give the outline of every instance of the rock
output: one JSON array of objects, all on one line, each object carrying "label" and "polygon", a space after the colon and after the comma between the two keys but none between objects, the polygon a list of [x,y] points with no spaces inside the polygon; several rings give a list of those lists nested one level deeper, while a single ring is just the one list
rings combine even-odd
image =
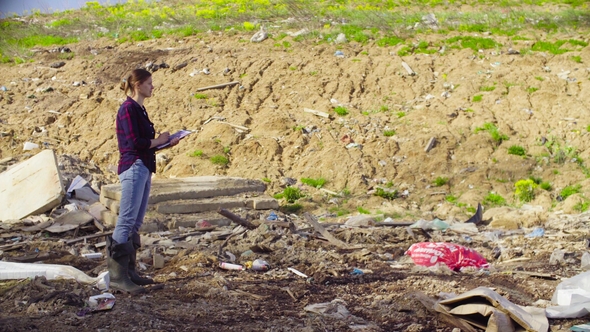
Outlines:
[{"label": "rock", "polygon": [[53,63],[49,66],[52,68],[60,68],[64,66],[65,66],[66,63],[62,61],[60,62]]}]

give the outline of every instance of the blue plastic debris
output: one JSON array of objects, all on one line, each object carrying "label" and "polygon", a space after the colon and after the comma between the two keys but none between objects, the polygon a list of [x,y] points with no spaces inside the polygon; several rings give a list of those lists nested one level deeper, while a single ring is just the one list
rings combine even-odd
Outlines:
[{"label": "blue plastic debris", "polygon": [[271,211],[268,217],[267,216],[267,220],[271,221],[275,221],[279,218],[278,217],[275,212]]},{"label": "blue plastic debris", "polygon": [[341,51],[339,50],[335,52],[334,55],[334,56],[339,57],[344,57],[344,53]]},{"label": "blue plastic debris", "polygon": [[530,233],[526,235],[526,237],[531,238],[536,237],[540,237],[544,236],[544,229],[539,227],[537,227]]},{"label": "blue plastic debris", "polygon": [[361,270],[357,268],[354,268],[352,272],[349,274],[356,275],[361,275],[365,273]]}]

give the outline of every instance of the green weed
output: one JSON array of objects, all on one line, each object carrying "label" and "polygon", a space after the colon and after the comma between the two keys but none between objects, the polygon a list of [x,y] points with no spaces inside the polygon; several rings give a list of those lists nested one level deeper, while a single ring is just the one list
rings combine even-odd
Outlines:
[{"label": "green weed", "polygon": [[270,183],[272,182],[270,178],[264,177],[263,179],[262,177],[262,181],[266,183]]},{"label": "green weed", "polygon": [[[406,112],[400,111],[401,112],[397,112],[396,115],[398,118],[402,118],[402,117],[406,116]],[[589,127],[590,129],[590,126]]]},{"label": "green weed", "polygon": [[384,136],[389,137],[396,135],[396,131],[394,130],[385,130],[383,133]]},{"label": "green weed", "polygon": [[450,203],[452,204],[456,204],[458,202],[458,198],[456,196],[452,195],[447,195],[446,197],[445,195],[445,200]]},{"label": "green weed", "polygon": [[516,145],[513,145],[508,148],[508,154],[521,156],[525,156],[526,154],[526,152],[524,148],[520,146]]},{"label": "green weed", "polygon": [[541,182],[539,186],[540,186],[541,189],[548,191],[552,191],[553,188],[551,183],[544,181],[546,182]]},{"label": "green weed", "polygon": [[344,116],[348,114],[349,114],[348,109],[342,106],[338,106],[334,108],[335,113],[339,115],[340,116]]},{"label": "green weed", "polygon": [[301,178],[301,182],[312,187],[319,188],[317,189],[322,188],[326,181],[324,178],[312,179],[314,178]]},{"label": "green weed", "polygon": [[475,133],[477,133],[481,131],[487,131],[491,136],[493,140],[499,143],[500,143],[505,140],[508,140],[508,136],[504,135],[506,134],[501,134],[496,126],[492,123],[484,123],[483,127],[478,127],[475,129]]},{"label": "green weed", "polygon": [[530,94],[534,93],[534,92],[538,91],[538,88],[534,87],[530,87],[525,90]]},{"label": "green weed", "polygon": [[581,56],[572,56],[571,58],[574,62],[578,63],[582,63],[582,61]]},{"label": "green weed", "polygon": [[194,98],[199,99],[206,99],[209,97],[205,94],[201,93],[195,93]]},{"label": "green weed", "polygon": [[362,207],[357,207],[357,211],[361,214],[370,214],[370,211],[366,209],[365,209]]},{"label": "green weed", "polygon": [[338,207],[331,207],[329,210],[329,212],[333,213],[340,217],[341,216],[347,215],[350,214],[350,211],[346,209]]},{"label": "green weed", "polygon": [[565,200],[568,197],[574,194],[580,193],[581,191],[581,186],[580,184],[576,184],[576,185],[567,186],[561,190],[560,194],[561,198]]},{"label": "green weed", "polygon": [[524,202],[528,202],[532,201],[535,197],[535,189],[537,185],[534,181],[530,179],[520,180],[515,183],[515,190],[514,194],[520,201]]},{"label": "green weed", "polygon": [[585,212],[587,211],[590,205],[590,201],[586,200],[582,202],[579,202],[573,206],[573,209],[576,211],[581,212],[579,213]]},{"label": "green weed", "polygon": [[211,162],[216,165],[220,165],[225,166],[229,164],[229,160],[226,156],[220,155],[215,155],[210,158],[210,160]]},{"label": "green weed", "polygon": [[497,86],[494,85],[490,86],[481,86],[479,90],[483,92],[487,92],[494,91],[496,87]]},{"label": "green weed", "polygon": [[282,206],[281,207],[281,211],[285,213],[296,213],[300,211],[303,207],[301,204],[296,203],[294,204],[286,204]]},{"label": "green weed", "polygon": [[283,198],[289,203],[293,203],[304,196],[301,192],[299,188],[290,186],[287,186],[283,191]]},{"label": "green weed", "polygon": [[203,155],[203,151],[201,150],[196,150],[188,154],[188,156],[193,157],[201,157]]},{"label": "green weed", "polygon": [[376,43],[379,47],[384,47],[395,46],[403,42],[403,39],[399,38],[395,36],[391,36],[389,37],[384,37],[377,40]]},{"label": "green weed", "polygon": [[487,206],[502,206],[506,204],[506,200],[500,195],[496,194],[490,192],[489,194],[484,197],[483,204]]},{"label": "green weed", "polygon": [[436,187],[439,187],[444,185],[448,183],[449,179],[446,177],[440,177],[440,176],[436,178],[433,183]]},{"label": "green weed", "polygon": [[390,200],[395,200],[393,199],[397,198],[398,192],[397,190],[384,189],[379,187],[377,187],[375,191],[374,195],[380,197]]},{"label": "green weed", "polygon": [[472,101],[475,102],[481,102],[483,97],[482,95],[475,95],[474,97],[473,95]]}]

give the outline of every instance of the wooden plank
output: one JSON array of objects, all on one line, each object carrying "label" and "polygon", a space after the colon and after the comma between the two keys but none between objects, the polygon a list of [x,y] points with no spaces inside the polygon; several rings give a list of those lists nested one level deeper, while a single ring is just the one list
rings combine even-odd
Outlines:
[{"label": "wooden plank", "polygon": [[198,235],[202,233],[203,232],[211,231],[217,228],[217,226],[212,226],[210,227],[205,227],[198,229],[195,230],[195,231],[175,236],[168,238],[171,240],[176,240],[183,239],[189,236]]},{"label": "wooden plank", "polygon": [[304,108],[304,112],[313,114],[321,117],[328,118],[329,118],[329,114],[325,112],[315,110],[306,108]]},{"label": "wooden plank", "polygon": [[249,229],[254,229],[258,227],[259,226],[254,225],[248,221],[240,217],[225,209],[219,209],[217,212],[221,215],[235,222],[236,223]]},{"label": "wooden plank", "polygon": [[70,244],[79,242],[94,238],[100,237],[103,236],[111,235],[113,234],[113,231],[112,231],[101,233],[85,236],[78,238],[66,241],[64,242],[68,245]]},{"label": "wooden plank", "polygon": [[232,86],[240,83],[238,82],[240,81],[235,81],[231,82],[225,83],[209,86],[203,87],[196,89],[196,91],[202,91],[210,89],[222,88],[228,86]]},{"label": "wooden plank", "polygon": [[402,61],[401,63],[404,68],[408,73],[411,76],[417,75],[416,74],[407,63]]}]

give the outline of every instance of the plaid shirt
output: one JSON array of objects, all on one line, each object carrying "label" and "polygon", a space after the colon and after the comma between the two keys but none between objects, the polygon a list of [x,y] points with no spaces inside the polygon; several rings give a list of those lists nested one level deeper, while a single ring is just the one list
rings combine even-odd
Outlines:
[{"label": "plaid shirt", "polygon": [[153,174],[156,170],[155,149],[150,149],[151,139],[155,139],[155,132],[153,124],[149,119],[148,115],[144,107],[140,105],[129,96],[126,100],[119,108],[116,120],[116,131],[120,156],[118,167],[118,175],[130,168],[137,159],[141,159],[144,164]]}]

